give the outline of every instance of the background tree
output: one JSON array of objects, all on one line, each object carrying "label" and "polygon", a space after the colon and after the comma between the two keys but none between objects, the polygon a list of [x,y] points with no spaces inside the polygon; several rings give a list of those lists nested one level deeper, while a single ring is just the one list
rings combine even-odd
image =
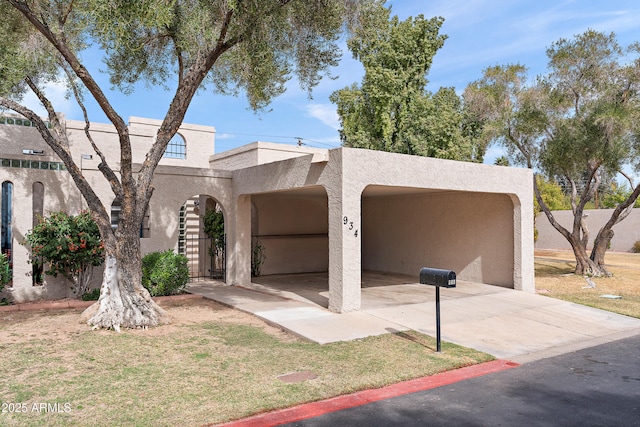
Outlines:
[{"label": "background tree", "polygon": [[[602,198],[601,203],[601,207],[604,208],[614,209],[621,203],[628,199],[632,191],[628,184],[623,184],[621,185],[615,182],[611,183],[609,188]],[[634,208],[640,208],[640,198],[637,198],[634,204]]]},{"label": "background tree", "polygon": [[471,142],[471,127],[464,126],[466,118],[461,100],[453,88],[441,88],[434,96],[426,91],[427,77],[434,55],[443,46],[446,36],[438,34],[444,20],[440,17],[425,19],[422,15],[402,21],[396,16],[390,17],[392,10],[380,7],[367,16],[367,25],[360,27],[347,42],[354,58],[362,62],[365,72],[362,82],[334,92],[330,99],[336,104],[342,127],[340,131],[341,139],[344,146],[460,160],[481,159],[484,152],[476,152]]},{"label": "background tree", "polygon": [[534,189],[538,204],[551,223],[570,243],[576,258],[576,274],[609,275],[603,258],[613,234],[612,227],[628,215],[640,192],[640,185],[636,186],[629,180],[632,190],[626,199],[617,204],[609,220],[598,232],[589,255],[587,249],[591,236],[584,220],[584,209],[594,197],[603,177],[617,175],[629,178],[622,170],[627,165],[639,166],[640,156],[638,137],[640,113],[639,97],[640,73],[639,47],[637,43],[629,47],[626,56],[613,35],[589,30],[571,40],[560,39],[546,51],[549,58],[548,73],[531,84],[527,82],[526,68],[520,65],[497,66],[486,69],[483,78],[469,85],[465,92],[465,103],[485,124],[484,131],[492,140],[504,144],[513,162],[561,179],[568,184],[570,191],[569,198],[574,218],[572,226],[566,229],[556,221],[542,194],[538,181],[534,179]]},{"label": "background tree", "polygon": [[[61,159],[87,203],[100,230],[106,250],[106,267],[99,301],[85,313],[91,325],[104,328],[141,327],[158,324],[164,317],[164,311],[153,302],[141,283],[141,263],[139,229],[153,191],[153,174],[169,142],[177,131],[196,92],[204,88],[220,93],[246,92],[251,108],[259,110],[284,91],[286,81],[295,74],[303,88],[310,90],[327,70],[337,62],[340,52],[336,43],[346,25],[358,24],[359,11],[374,0],[213,0],[209,1],[187,0],[106,1],[96,0],[0,0],[0,106],[13,110],[32,121],[45,141]],[[139,82],[164,87],[169,80],[175,82],[172,99],[155,139],[138,173],[133,172],[130,134],[123,119],[82,61],[82,52],[91,46],[101,48],[112,85],[129,94]],[[85,114],[85,133],[100,161],[99,168],[122,206],[118,228],[111,230],[108,211],[84,177],[71,155],[64,128],[43,88],[47,82],[64,80]],[[92,139],[89,119],[82,100],[87,96],[93,98],[117,132],[120,147],[119,172],[107,163],[102,148]],[[18,102],[27,90],[31,90],[46,109],[51,128],[38,115]]]},{"label": "background tree", "polygon": [[216,207],[212,209],[207,209],[204,215],[202,215],[203,227],[203,231],[208,237],[212,239],[211,244],[208,251],[212,261],[212,270],[220,271],[224,268],[222,264],[224,260],[223,256],[225,248],[225,240],[224,215],[220,207],[217,204]]},{"label": "background tree", "polygon": [[504,155],[495,159],[494,164],[494,165],[503,166],[511,166],[509,159],[505,156]]},{"label": "background tree", "polygon": [[51,213],[49,217],[41,218],[37,225],[25,235],[25,239],[31,250],[33,261],[48,267],[45,273],[54,277],[61,275],[69,281],[75,294],[80,297],[88,291],[93,275],[93,267],[101,265],[105,260],[104,248],[97,225],[87,210],[77,215],[68,215],[65,211]]}]

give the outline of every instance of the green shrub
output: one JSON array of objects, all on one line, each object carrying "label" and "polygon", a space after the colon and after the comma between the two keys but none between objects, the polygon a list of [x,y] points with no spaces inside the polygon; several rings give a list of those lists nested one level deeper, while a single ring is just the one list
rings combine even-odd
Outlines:
[{"label": "green shrub", "polygon": [[640,240],[639,240],[635,242],[632,248],[632,252],[636,253],[640,253]]},{"label": "green shrub", "polygon": [[185,256],[174,253],[172,249],[166,251],[152,252],[144,256],[142,260],[142,285],[150,292],[151,296],[164,296],[177,294],[183,292],[189,279],[188,261]]},{"label": "green shrub", "polygon": [[88,292],[85,292],[80,298],[84,301],[96,301],[99,299],[100,295],[100,288],[95,288]]},{"label": "green shrub", "polygon": [[12,273],[10,268],[10,264],[5,254],[0,254],[0,292],[8,282],[9,283],[12,278]]}]

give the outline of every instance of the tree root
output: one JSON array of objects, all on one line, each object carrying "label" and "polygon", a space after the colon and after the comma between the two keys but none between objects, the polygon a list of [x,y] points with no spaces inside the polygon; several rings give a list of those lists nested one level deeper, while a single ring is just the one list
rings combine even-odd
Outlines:
[{"label": "tree root", "polygon": [[153,327],[170,322],[168,314],[152,300],[147,290],[138,284],[132,292],[128,292],[119,279],[115,258],[106,257],[103,282],[100,297],[97,302],[89,307],[82,314],[80,318],[95,329],[112,329],[119,332],[123,327],[131,329]]}]

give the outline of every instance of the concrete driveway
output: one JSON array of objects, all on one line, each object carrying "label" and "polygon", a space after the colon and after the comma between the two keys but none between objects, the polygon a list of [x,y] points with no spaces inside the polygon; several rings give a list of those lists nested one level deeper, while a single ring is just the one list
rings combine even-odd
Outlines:
[{"label": "concrete driveway", "polygon": [[[361,311],[339,314],[328,311],[328,281],[326,273],[316,273],[259,277],[248,287],[227,286],[216,282],[199,282],[191,284],[187,290],[252,314],[314,342],[326,343],[413,329],[435,337],[435,288],[416,283],[416,277],[374,272],[363,272]],[[640,334],[640,319],[620,315],[547,297],[489,285],[457,280],[457,288],[441,289],[441,327],[443,340],[490,353],[496,357],[522,363]]]}]

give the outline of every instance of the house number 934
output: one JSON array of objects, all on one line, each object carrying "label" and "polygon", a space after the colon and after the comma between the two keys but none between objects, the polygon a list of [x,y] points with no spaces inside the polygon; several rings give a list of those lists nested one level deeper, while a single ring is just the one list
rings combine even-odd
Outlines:
[{"label": "house number 934", "polygon": [[348,230],[353,232],[354,237],[358,237],[358,228],[354,229],[354,222],[349,220],[347,216],[344,216],[343,219],[343,224]]}]

